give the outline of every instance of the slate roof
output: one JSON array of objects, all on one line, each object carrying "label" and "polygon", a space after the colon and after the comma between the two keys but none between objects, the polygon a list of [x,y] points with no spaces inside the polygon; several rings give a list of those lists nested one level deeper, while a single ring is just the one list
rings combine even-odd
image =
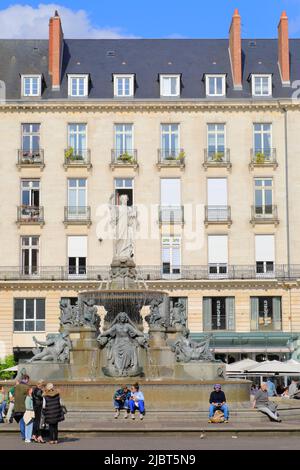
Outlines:
[{"label": "slate roof", "polygon": [[[253,73],[269,73],[273,75],[273,98],[289,98],[294,90],[290,87],[282,87],[278,64],[278,44],[276,39],[242,40],[243,60],[243,91],[233,90],[231,67],[229,58],[228,39],[96,39],[65,39],[62,73],[62,82],[60,91],[52,91],[50,78],[48,74],[48,40],[0,40],[0,80],[5,81],[7,99],[20,100],[21,74],[42,74],[44,81],[42,99],[67,99],[67,73],[88,73],[90,77],[90,86],[89,99],[113,99],[112,74],[117,73],[134,73],[136,78],[135,99],[160,99],[158,75],[162,73],[170,73],[181,74],[181,99],[206,99],[203,75],[209,73],[227,73],[227,98],[252,98],[249,77]],[[300,80],[300,39],[290,39],[291,81]],[[110,50],[114,54],[107,54]]]}]

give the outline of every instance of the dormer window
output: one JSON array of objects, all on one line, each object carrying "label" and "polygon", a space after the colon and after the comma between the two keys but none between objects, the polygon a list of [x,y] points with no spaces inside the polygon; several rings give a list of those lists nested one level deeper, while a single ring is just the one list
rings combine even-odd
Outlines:
[{"label": "dormer window", "polygon": [[72,97],[87,97],[88,95],[88,75],[84,74],[86,75],[80,74],[82,75],[68,75],[68,95]]},{"label": "dormer window", "polygon": [[126,98],[133,97],[134,95],[134,75],[132,74],[123,74],[121,75],[117,74],[119,75],[114,75],[114,96],[117,97]]},{"label": "dormer window", "polygon": [[180,97],[180,75],[160,75],[160,96],[163,97]]},{"label": "dormer window", "polygon": [[270,75],[252,75],[252,95],[255,96],[271,96],[272,94],[272,76]]},{"label": "dormer window", "polygon": [[22,75],[21,79],[22,81],[22,96],[27,97],[36,97],[41,96],[41,75]]},{"label": "dormer window", "polygon": [[206,75],[205,77],[206,93],[207,96],[217,96],[217,97],[226,95],[226,76],[224,75]]}]

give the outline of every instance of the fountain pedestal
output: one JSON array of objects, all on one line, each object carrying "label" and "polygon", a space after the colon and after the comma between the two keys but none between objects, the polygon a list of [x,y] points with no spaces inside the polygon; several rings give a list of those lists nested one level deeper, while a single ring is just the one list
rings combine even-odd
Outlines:
[{"label": "fountain pedestal", "polygon": [[100,351],[96,340],[97,334],[96,328],[84,327],[73,327],[69,329],[69,334],[72,344],[72,348],[70,351],[70,371],[72,379],[90,380],[94,380],[99,377],[100,363]]}]

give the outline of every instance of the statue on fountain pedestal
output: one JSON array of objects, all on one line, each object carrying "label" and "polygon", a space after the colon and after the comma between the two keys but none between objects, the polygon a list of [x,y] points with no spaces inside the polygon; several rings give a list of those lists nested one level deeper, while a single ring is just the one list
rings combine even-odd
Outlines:
[{"label": "statue on fountain pedestal", "polygon": [[213,361],[213,356],[209,348],[210,338],[211,340],[212,335],[207,336],[204,341],[198,343],[193,341],[189,337],[190,331],[187,329],[185,329],[182,334],[173,344],[171,348],[175,353],[177,362],[205,361]]},{"label": "statue on fountain pedestal", "polygon": [[106,375],[113,376],[135,376],[141,374],[141,369],[138,362],[138,348],[140,347],[147,348],[148,346],[145,335],[138,330],[125,312],[121,312],[116,317],[109,329],[98,336],[97,340],[102,348],[107,348],[107,367],[104,371]]},{"label": "statue on fountain pedestal", "polygon": [[120,195],[120,205],[111,204],[111,223],[115,229],[115,241],[113,262],[115,260],[123,262],[132,260],[134,253],[134,246],[133,244],[135,227],[137,218],[136,210],[133,206],[128,206],[129,197],[125,194]]}]

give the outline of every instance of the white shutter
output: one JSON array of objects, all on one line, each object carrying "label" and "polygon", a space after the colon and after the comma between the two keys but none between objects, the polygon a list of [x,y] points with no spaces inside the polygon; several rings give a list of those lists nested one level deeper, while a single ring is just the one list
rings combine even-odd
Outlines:
[{"label": "white shutter", "polygon": [[228,235],[213,235],[208,237],[208,260],[209,264],[228,264]]},{"label": "white shutter", "polygon": [[85,236],[69,236],[68,239],[68,257],[87,257],[87,237]]},{"label": "white shutter", "polygon": [[161,205],[164,206],[180,206],[181,204],[180,178],[170,178],[168,179],[161,179]]},{"label": "white shutter", "polygon": [[207,202],[209,206],[227,206],[227,179],[225,178],[208,178],[207,183],[208,198]]},{"label": "white shutter", "polygon": [[256,260],[257,261],[271,261],[275,262],[275,250],[274,235],[256,235],[255,238]]}]

